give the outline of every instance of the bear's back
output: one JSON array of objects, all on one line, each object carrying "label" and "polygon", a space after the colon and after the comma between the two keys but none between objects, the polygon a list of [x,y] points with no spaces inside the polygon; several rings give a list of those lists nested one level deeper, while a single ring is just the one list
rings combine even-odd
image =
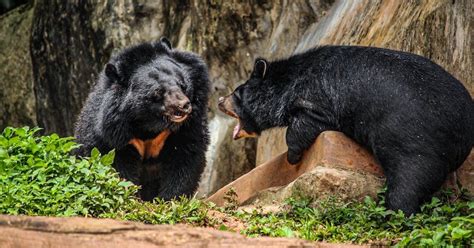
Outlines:
[{"label": "bear's back", "polygon": [[[440,151],[448,153],[451,161],[463,159],[465,153],[469,152],[474,142],[474,106],[471,96],[464,86],[459,81],[440,66],[428,59],[414,54],[381,48],[348,46],[326,46],[311,50],[306,53],[297,55],[294,61],[298,64],[307,64],[306,73],[316,78],[309,81],[318,85],[312,88],[312,95],[323,96],[329,96],[336,107],[341,119],[341,130],[361,143],[367,144],[381,136],[402,142],[408,142],[415,137],[420,137],[431,142]],[[452,164],[459,164],[458,160]],[[300,75],[306,74],[299,71]]]}]

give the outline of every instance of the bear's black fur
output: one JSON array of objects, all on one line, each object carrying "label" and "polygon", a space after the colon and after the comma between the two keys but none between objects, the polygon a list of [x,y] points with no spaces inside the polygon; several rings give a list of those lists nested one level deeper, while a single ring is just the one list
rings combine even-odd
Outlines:
[{"label": "bear's black fur", "polygon": [[387,180],[386,202],[389,209],[401,209],[408,215],[419,210],[419,206],[440,188],[448,174],[458,168],[466,158],[471,150],[474,140],[474,106],[472,98],[460,82],[435,63],[423,57],[408,53],[379,48],[347,46],[324,46],[281,60],[269,63],[263,59],[257,59],[251,76],[244,85],[240,85],[229,97],[222,97],[219,101],[219,107],[226,113],[240,119],[234,133],[234,139],[253,133],[259,134],[264,129],[287,126],[286,139],[288,146],[288,161],[294,165],[300,161],[302,154],[315,140],[320,133],[326,130],[334,130],[342,132],[370,150],[383,167]]},{"label": "bear's black fur", "polygon": [[[209,140],[207,121],[207,112],[209,85],[207,67],[200,57],[193,53],[174,50],[167,39],[163,38],[159,42],[145,43],[125,49],[112,58],[101,73],[86,102],[76,124],[75,135],[81,146],[77,151],[78,155],[89,156],[92,148],[96,147],[103,153],[115,149],[116,154],[114,166],[121,176],[141,186],[140,195],[143,200],[151,200],[157,196],[166,200],[182,195],[191,196],[197,188],[200,177],[205,165],[205,153]],[[132,141],[143,146],[148,143],[151,152],[144,148],[141,153]],[[166,134],[157,140],[153,147],[150,141],[161,134]]]}]

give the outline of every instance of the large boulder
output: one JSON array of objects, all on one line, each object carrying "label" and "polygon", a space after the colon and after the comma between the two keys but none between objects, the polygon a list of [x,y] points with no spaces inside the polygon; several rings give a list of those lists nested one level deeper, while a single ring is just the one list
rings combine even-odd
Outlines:
[{"label": "large boulder", "polygon": [[288,164],[286,157],[286,152],[279,155],[269,161],[258,166],[248,173],[222,188],[207,199],[221,206],[226,203],[226,196],[230,190],[236,191],[236,203],[241,204],[257,203],[268,204],[274,201],[280,202],[289,197],[307,197],[315,199],[323,198],[329,195],[338,195],[344,199],[358,200],[367,195],[374,196],[383,184],[383,172],[373,157],[368,151],[340,132],[327,131],[320,134],[314,144],[305,153],[301,162],[296,165]]},{"label": "large boulder", "polygon": [[377,193],[383,185],[383,179],[374,175],[361,173],[351,170],[321,166],[316,166],[314,169],[302,175],[286,186],[270,188],[260,191],[242,205],[257,205],[262,206],[275,204],[280,205],[288,198],[301,199],[310,199],[314,201],[325,199],[329,197],[336,197],[342,200],[361,200],[367,196],[375,197]]},{"label": "large boulder", "polygon": [[[227,185],[207,199],[221,206],[226,204],[229,192],[235,191],[235,203],[241,205],[256,204],[260,205],[279,204],[289,197],[298,198],[310,198],[314,200],[323,199],[329,196],[336,196],[344,200],[360,200],[366,196],[375,197],[383,185],[384,181],[382,169],[372,155],[364,148],[342,133],[333,131],[327,131],[320,134],[314,144],[305,153],[299,165],[290,165],[286,159],[286,152],[279,155],[269,161],[258,166],[253,170]],[[465,188],[470,196],[474,196],[472,178],[474,171],[474,149],[462,167],[447,180],[446,187],[453,187],[456,191],[458,183]]]}]

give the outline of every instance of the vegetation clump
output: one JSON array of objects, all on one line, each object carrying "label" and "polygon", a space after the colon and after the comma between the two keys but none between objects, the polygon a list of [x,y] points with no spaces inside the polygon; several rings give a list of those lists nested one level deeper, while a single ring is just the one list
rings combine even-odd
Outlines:
[{"label": "vegetation clump", "polygon": [[37,136],[38,128],[26,128],[6,128],[0,136],[0,213],[7,214],[43,215],[52,216],[72,216],[76,215],[91,216],[97,216],[103,213],[116,211],[124,204],[130,201],[131,197],[136,193],[137,189],[132,183],[120,180],[115,171],[111,166],[114,156],[112,152],[101,157],[97,149],[93,151],[90,158],[77,158],[69,153],[79,146],[69,138],[61,138],[55,134],[47,136]]},{"label": "vegetation clump", "polygon": [[275,213],[266,213],[256,210],[250,213],[236,212],[236,215],[243,219],[247,226],[243,234],[250,236],[296,237],[311,240],[334,242],[367,243],[385,245],[396,245],[400,247],[410,247],[414,246],[431,247],[437,246],[444,247],[451,247],[468,246],[473,244],[474,218],[474,202],[460,199],[454,202],[449,202],[449,193],[444,193],[442,200],[434,197],[431,202],[423,206],[421,213],[406,218],[402,211],[395,212],[384,207],[384,200],[381,193],[376,201],[367,196],[363,202],[345,202],[331,198],[315,204],[308,200],[299,200],[289,199],[286,207]]}]

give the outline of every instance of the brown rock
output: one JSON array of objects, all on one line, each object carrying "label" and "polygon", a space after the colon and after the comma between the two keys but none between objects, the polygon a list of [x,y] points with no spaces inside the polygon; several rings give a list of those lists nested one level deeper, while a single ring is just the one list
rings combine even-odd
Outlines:
[{"label": "brown rock", "polygon": [[[249,204],[260,203],[260,205],[281,202],[287,198],[302,196],[314,199],[319,199],[329,195],[337,195],[343,199],[360,199],[367,195],[374,196],[383,184],[383,170],[368,151],[342,133],[333,131],[326,131],[319,135],[314,144],[304,155],[301,163],[297,165],[289,165],[286,159],[286,152],[279,155],[273,159],[256,167],[256,168],[219,190],[207,199],[222,207],[225,202],[224,196],[232,188],[237,193],[237,204]],[[457,172],[449,177],[445,186],[457,191],[457,182],[468,191],[469,196],[474,196],[474,184],[472,179],[474,175],[474,149],[466,161]]]},{"label": "brown rock", "polygon": [[324,132],[316,139],[316,147],[318,147],[316,154],[318,163],[325,166],[352,170],[365,173],[369,173],[380,177],[384,175],[382,169],[375,160],[370,152],[369,152],[364,148],[357,144],[357,143],[340,132],[328,131],[329,132]]},{"label": "brown rock", "polygon": [[[286,153],[281,154],[273,159],[257,167],[248,173],[222,188],[207,199],[221,206],[225,203],[224,197],[229,190],[233,188],[237,194],[237,203],[241,204],[253,197],[260,191],[273,187],[284,186],[298,178],[281,196],[293,195],[297,191],[308,196],[331,194],[338,190],[337,184],[344,185],[339,189],[345,198],[357,199],[364,195],[373,195],[379,188],[382,182],[377,177],[382,175],[382,171],[368,151],[358,145],[353,141],[340,132],[328,131],[321,134],[313,145],[304,155],[301,163],[297,165],[290,165],[286,159]],[[358,187],[367,187],[362,193]],[[326,186],[323,184],[330,181],[333,184]],[[308,175],[304,174],[306,172],[310,172]],[[318,183],[318,187],[314,186]]]},{"label": "brown rock", "polygon": [[261,191],[256,195],[244,203],[245,205],[249,204],[254,205],[264,205],[275,204],[280,205],[287,199],[291,197],[297,199],[302,197],[314,200],[323,199],[333,195],[343,200],[361,200],[366,196],[376,197],[377,192],[383,185],[383,179],[374,175],[364,174],[348,170],[321,166],[317,166],[311,171],[305,173],[289,184],[282,187],[276,187]]},{"label": "brown rock", "polygon": [[32,4],[26,4],[7,13],[0,16],[0,108],[0,133],[7,126],[34,125],[36,122],[36,108],[31,57],[29,46],[33,13],[33,9]]},{"label": "brown rock", "polygon": [[469,196],[473,199],[474,199],[474,149],[473,149],[468,157],[461,167],[456,171],[456,177],[459,183],[462,187],[462,188],[466,189]]},{"label": "brown rock", "polygon": [[58,247],[99,247],[104,248],[129,247],[133,248],[152,247],[318,247],[325,248],[364,247],[356,245],[332,244],[318,242],[311,242],[302,240],[285,238],[247,238],[239,234],[214,230],[207,228],[191,227],[183,225],[147,225],[139,223],[118,221],[109,219],[69,218],[11,216],[0,215],[0,247],[4,248],[17,247],[51,248]]}]

